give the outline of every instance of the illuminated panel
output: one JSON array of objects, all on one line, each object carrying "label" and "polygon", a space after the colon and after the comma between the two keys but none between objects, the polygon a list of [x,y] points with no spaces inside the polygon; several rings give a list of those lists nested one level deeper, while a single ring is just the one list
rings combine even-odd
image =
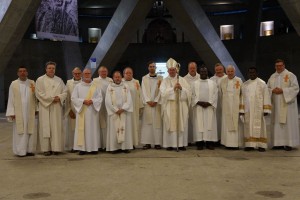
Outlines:
[{"label": "illuminated panel", "polygon": [[168,71],[166,65],[166,63],[156,63],[156,73],[159,75],[163,76],[165,79],[168,75]]},{"label": "illuminated panel", "polygon": [[234,39],[234,25],[221,25],[220,28],[220,36],[221,40],[229,40]]},{"label": "illuminated panel", "polygon": [[100,41],[101,35],[101,29],[97,28],[88,28],[88,31],[89,43],[98,43],[99,39]]},{"label": "illuminated panel", "polygon": [[269,36],[274,35],[274,21],[264,21],[266,22],[261,22],[260,31],[260,36]]}]

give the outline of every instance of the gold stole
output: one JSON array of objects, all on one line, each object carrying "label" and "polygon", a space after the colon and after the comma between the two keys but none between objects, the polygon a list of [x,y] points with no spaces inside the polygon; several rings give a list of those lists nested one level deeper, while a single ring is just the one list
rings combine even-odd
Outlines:
[{"label": "gold stole", "polygon": [[[181,94],[180,90],[176,91],[175,92],[175,93],[178,92],[176,95],[179,95],[179,103],[178,101],[177,96],[176,97],[174,102],[174,100],[170,100],[169,103],[169,107],[167,108],[170,112],[170,115],[168,116],[170,121],[169,129],[167,128],[168,131],[173,132],[177,132],[181,133],[184,131],[183,118],[182,114],[183,116],[182,106],[180,102]],[[167,80],[170,81],[170,85],[173,89],[174,87],[173,83],[172,85],[172,80]],[[179,115],[179,121],[177,122],[178,115]],[[176,80],[177,83],[177,79],[173,79]],[[180,124],[177,125],[177,124],[178,123]],[[179,104],[179,106],[177,105]],[[179,108],[179,111],[178,109]],[[178,129],[177,127],[178,126]]]},{"label": "gold stole", "polygon": [[[125,140],[125,136],[126,120],[126,116],[125,112],[124,112],[119,115],[118,114],[114,114],[114,117],[113,115],[116,131],[117,139],[117,143],[123,143]],[[113,107],[116,103],[116,99],[115,90],[111,89],[110,91],[111,95],[111,99]],[[126,104],[127,100],[127,89],[125,85],[123,86],[122,95],[123,99],[124,97],[124,101]]]},{"label": "gold stole", "polygon": [[[281,96],[280,101],[280,110],[279,114],[280,114],[279,118],[279,122],[283,124],[286,124],[287,116],[287,107],[288,107],[283,96],[283,94],[279,95]],[[281,87],[282,89],[288,87],[290,84],[290,77],[288,71],[287,73],[283,73],[284,77],[282,80]]]},{"label": "gold stole", "polygon": [[[155,128],[161,128],[161,107],[158,103],[155,107]],[[152,113],[152,107],[146,104],[144,112],[146,122],[150,125],[153,124]],[[146,77],[143,82],[145,85],[147,95],[151,96],[151,93],[149,85],[149,77]],[[155,92],[155,96],[157,96],[159,91],[160,83],[161,85],[162,78],[160,75],[158,78],[157,87]]]},{"label": "gold stole", "polygon": [[[13,92],[14,96],[14,101],[15,101],[14,105],[16,125],[17,133],[19,134],[23,134],[24,132],[24,127],[23,114],[21,98],[25,98],[21,96],[19,80],[17,80],[12,83]],[[28,111],[29,115],[28,124],[28,129],[27,133],[29,134],[33,134],[34,133],[35,113],[35,101],[34,90],[35,88],[34,83],[32,80],[28,80],[30,85],[29,97],[28,101],[29,103],[29,107]],[[26,83],[26,87],[28,87],[28,83]]]},{"label": "gold stole", "polygon": [[[233,102],[228,102],[227,93],[228,78],[227,77],[224,81],[224,82],[221,87],[222,87],[222,91],[226,91],[226,94],[222,96],[223,100],[226,104],[221,107],[225,109],[225,112],[226,122],[229,131],[234,131],[238,130],[238,123],[239,115],[238,117],[239,112],[240,96],[240,92],[241,84],[239,79],[233,78],[234,83],[233,98]],[[226,105],[230,103],[233,105],[232,108],[232,112],[227,110],[230,106],[228,105]]]},{"label": "gold stole", "polygon": [[[82,110],[78,115],[78,138],[77,145],[79,146],[83,146],[85,143],[85,125],[84,127],[85,121],[85,113],[88,107],[88,106],[83,104]],[[94,95],[96,89],[96,85],[92,83],[90,87],[86,97],[85,100],[89,100],[93,97],[93,93]]]},{"label": "gold stole", "polygon": [[[286,124],[287,116],[287,105],[283,96],[281,93],[279,102],[280,106],[279,117],[279,123],[284,124]],[[281,87],[282,89],[288,87],[290,84],[290,79],[289,72],[286,70],[284,70],[288,72],[282,72],[282,74],[284,77],[281,81],[281,77],[280,79],[281,83]],[[274,89],[275,87],[275,82],[277,82],[277,80],[276,80],[280,75],[276,76],[273,76],[270,81],[271,88]],[[277,94],[273,95],[276,96],[277,96]]]}]

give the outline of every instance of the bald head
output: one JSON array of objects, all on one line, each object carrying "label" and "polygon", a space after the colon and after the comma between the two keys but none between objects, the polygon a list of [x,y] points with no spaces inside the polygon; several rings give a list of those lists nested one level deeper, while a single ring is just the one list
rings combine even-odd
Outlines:
[{"label": "bald head", "polygon": [[188,73],[192,76],[194,77],[196,75],[197,71],[197,64],[194,62],[190,62],[188,65]]},{"label": "bald head", "polygon": [[229,79],[233,79],[235,76],[235,67],[232,65],[228,65],[226,68],[226,73]]}]

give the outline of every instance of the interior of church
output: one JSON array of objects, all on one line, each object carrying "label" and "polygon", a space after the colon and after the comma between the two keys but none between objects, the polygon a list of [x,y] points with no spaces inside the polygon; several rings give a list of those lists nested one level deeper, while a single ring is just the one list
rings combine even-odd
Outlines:
[{"label": "interior of church", "polygon": [[[65,82],[72,77],[72,71],[76,66],[82,69],[91,68],[93,78],[98,77],[97,69],[101,66],[107,66],[110,78],[114,71],[129,67],[133,69],[134,78],[141,81],[143,76],[148,73],[148,61],[152,60],[157,63],[158,74],[167,75],[166,63],[169,58],[173,58],[181,65],[179,75],[184,76],[188,73],[188,64],[192,61],[197,63],[198,67],[207,66],[209,78],[214,75],[214,67],[216,63],[235,66],[237,76],[244,81],[248,79],[247,74],[249,67],[256,67],[260,78],[266,82],[275,71],[274,63],[276,59],[283,59],[288,70],[300,78],[300,1],[290,0],[25,0],[0,0],[0,160],[0,199],[103,199],[112,200],[131,199],[172,199],[185,200],[208,199],[265,200],[275,198],[285,200],[299,199],[300,171],[300,153],[298,149],[290,152],[284,151],[268,150],[264,153],[239,151],[226,151],[222,149],[198,151],[190,147],[184,152],[171,152],[153,149],[144,151],[139,147],[130,154],[121,154],[115,155],[104,153],[83,157],[73,154],[65,153],[61,156],[44,157],[38,154],[34,157],[19,158],[12,154],[12,125],[6,121],[5,113],[8,100],[9,87],[12,81],[18,78],[17,71],[20,66],[27,66],[28,78],[35,80],[45,73],[45,62],[52,61],[57,63],[55,74]],[[55,15],[64,19],[60,21],[54,16],[45,22],[44,16]],[[61,10],[51,9],[50,3],[61,6]],[[53,24],[51,29],[46,30],[48,24]],[[66,35],[60,35],[59,30],[65,31]],[[42,7],[41,1],[49,4]]]}]

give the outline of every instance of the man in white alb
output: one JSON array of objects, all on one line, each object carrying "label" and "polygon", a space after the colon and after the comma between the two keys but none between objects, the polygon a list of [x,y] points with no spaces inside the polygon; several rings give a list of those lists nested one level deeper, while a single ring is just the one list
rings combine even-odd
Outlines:
[{"label": "man in white alb", "polygon": [[52,154],[57,155],[64,150],[64,141],[63,118],[63,105],[65,100],[67,96],[67,88],[61,78],[55,76],[56,64],[55,62],[50,61],[45,64],[46,74],[38,78],[36,82],[36,96],[39,101],[39,138],[41,149],[45,156],[48,156]]},{"label": "man in white alb", "polygon": [[179,150],[186,150],[186,146],[188,145],[188,114],[189,106],[191,99],[191,90],[189,85],[186,80],[178,75],[179,69],[179,64],[174,59],[170,58],[167,62],[167,65],[169,76],[163,79],[160,89],[162,101],[163,130],[163,147],[167,148],[167,150],[172,150],[178,147]]},{"label": "man in white alb", "polygon": [[223,79],[227,77],[227,76],[224,72],[224,66],[220,63],[216,63],[215,66],[215,75],[209,79],[213,80],[217,85],[218,87],[218,100],[216,112],[217,118],[217,128],[219,142],[221,140],[221,136],[222,122],[222,94],[220,88],[220,84]]},{"label": "man in white alb", "polygon": [[199,73],[200,71],[200,79],[194,82],[192,89],[192,101],[191,106],[192,104],[193,118],[190,120],[193,120],[193,141],[196,142],[197,148],[199,150],[203,150],[205,144],[207,149],[214,150],[214,142],[218,141],[217,129],[216,112],[217,103],[218,97],[218,91],[217,84],[213,81],[208,78],[208,72],[206,67],[201,67]]},{"label": "man in white alb", "polygon": [[82,72],[80,68],[79,67],[75,67],[72,72],[73,78],[67,81],[66,88],[67,86],[68,92],[68,93],[65,104],[65,115],[67,124],[66,129],[65,149],[71,151],[69,152],[74,153],[75,151],[74,149],[73,151],[74,141],[75,128],[76,118],[76,111],[71,101],[71,99],[72,93],[76,85],[81,82],[81,78]]},{"label": "man in white alb", "polygon": [[106,150],[115,153],[123,152],[126,153],[130,153],[130,150],[133,149],[133,125],[132,120],[133,120],[132,116],[133,112],[133,105],[129,87],[122,81],[122,76],[120,72],[116,71],[113,75],[113,81],[115,82],[110,84],[107,89],[105,101],[106,107],[108,113],[107,126],[107,135]]},{"label": "man in white alb", "polygon": [[254,149],[258,149],[258,151],[263,152],[267,149],[268,140],[268,136],[266,126],[266,122],[264,116],[268,115],[271,111],[271,102],[269,93],[268,88],[265,82],[261,79],[257,77],[257,69],[254,67],[250,67],[248,70],[248,74],[249,80],[245,81],[242,87],[242,99],[240,107],[240,114],[244,116],[244,133],[245,151],[249,151]]},{"label": "man in white alb", "polygon": [[222,80],[220,84],[220,88],[222,95],[222,122],[221,143],[228,149],[233,149],[231,150],[239,149],[240,146],[243,146],[243,137],[241,131],[238,129],[240,128],[239,123],[239,109],[241,98],[241,94],[242,80],[238,77],[235,76],[235,66],[229,65],[226,70],[227,77]]},{"label": "man in white alb", "polygon": [[105,151],[106,145],[107,126],[107,111],[105,105],[105,101],[106,91],[109,84],[113,82],[113,80],[109,77],[108,76],[108,70],[106,66],[101,66],[98,70],[99,77],[93,79],[94,84],[101,88],[103,101],[102,102],[101,108],[99,113],[100,115],[100,139],[100,150]]},{"label": "man in white alb", "polygon": [[35,119],[35,114],[37,110],[36,100],[35,93],[35,82],[27,78],[28,76],[27,68],[22,66],[18,68],[17,74],[19,78],[11,83],[9,90],[9,94],[6,114],[8,121],[13,122],[13,153],[16,155],[21,157],[26,156],[34,156],[36,148],[37,130],[37,123]]},{"label": "man in white alb", "polygon": [[149,73],[142,78],[142,97],[144,105],[144,109],[142,118],[141,137],[141,144],[144,144],[143,149],[150,149],[152,144],[157,149],[161,149],[162,141],[162,123],[161,112],[160,97],[160,93],[159,88],[163,77],[156,74],[156,66],[154,61],[148,61],[148,69]]},{"label": "man in white alb", "polygon": [[139,81],[133,78],[133,72],[132,68],[128,67],[126,67],[123,72],[124,77],[123,80],[125,84],[129,87],[132,99],[133,107],[132,120],[133,126],[132,124],[133,132],[133,145],[135,146],[139,145],[140,129],[140,124],[139,122],[140,118],[140,114],[142,107],[143,109],[143,104],[141,94],[141,89]]},{"label": "man in white alb", "polygon": [[269,91],[272,96],[272,125],[271,131],[273,139],[273,144],[275,149],[283,147],[286,151],[290,151],[294,147],[299,146],[299,129],[298,114],[297,97],[299,90],[299,85],[296,76],[285,68],[285,63],[283,59],[278,59],[275,61],[275,65],[276,73],[272,74],[268,81],[268,85]]},{"label": "man in white alb", "polygon": [[[189,84],[191,88],[193,84],[196,80],[199,80],[200,76],[197,72],[197,66],[196,62],[189,62],[188,67],[188,73],[184,78]],[[189,120],[188,123],[188,143],[192,143],[193,141],[193,120]],[[193,119],[193,113],[192,106],[190,106],[189,111],[189,119]]]},{"label": "man in white alb", "polygon": [[100,144],[100,135],[99,112],[101,107],[102,101],[102,96],[101,89],[92,82],[92,78],[91,70],[87,68],[83,72],[82,82],[76,85],[72,94],[71,100],[76,111],[76,123],[74,145],[74,150],[79,150],[79,155],[83,155],[88,152],[88,153],[97,154]]}]

